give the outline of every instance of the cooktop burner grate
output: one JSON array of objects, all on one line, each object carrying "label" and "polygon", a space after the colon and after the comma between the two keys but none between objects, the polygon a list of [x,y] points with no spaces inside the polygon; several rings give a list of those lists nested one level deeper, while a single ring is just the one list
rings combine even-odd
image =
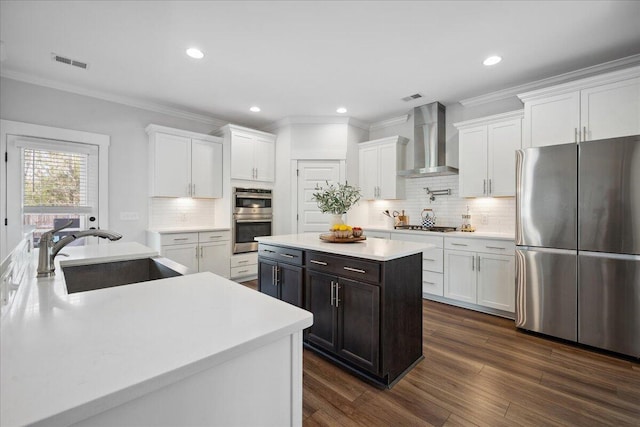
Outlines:
[{"label": "cooktop burner grate", "polygon": [[452,232],[457,230],[456,227],[435,226],[431,227],[427,227],[420,225],[402,225],[393,227],[396,229],[409,230],[427,231],[436,232]]}]

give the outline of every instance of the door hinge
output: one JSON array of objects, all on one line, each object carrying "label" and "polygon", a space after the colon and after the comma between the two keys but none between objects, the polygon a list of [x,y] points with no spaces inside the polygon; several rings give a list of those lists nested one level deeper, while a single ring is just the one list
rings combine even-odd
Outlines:
[{"label": "door hinge", "polygon": [[299,176],[299,169],[296,169],[296,176]]},{"label": "door hinge", "polygon": [[296,220],[299,221],[299,214],[296,214]]},{"label": "door hinge", "polygon": [[7,226],[8,224],[8,220],[6,217],[4,220],[4,225]]},{"label": "door hinge", "polygon": [[8,162],[8,152],[5,152],[5,162]]}]

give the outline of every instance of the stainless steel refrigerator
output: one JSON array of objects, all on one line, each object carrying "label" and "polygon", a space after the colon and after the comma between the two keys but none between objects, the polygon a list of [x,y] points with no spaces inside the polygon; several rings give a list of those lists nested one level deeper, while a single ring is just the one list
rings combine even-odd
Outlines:
[{"label": "stainless steel refrigerator", "polygon": [[517,200],[516,261],[517,269],[516,326],[525,329],[640,358],[640,135],[634,136],[519,150],[517,154]]}]

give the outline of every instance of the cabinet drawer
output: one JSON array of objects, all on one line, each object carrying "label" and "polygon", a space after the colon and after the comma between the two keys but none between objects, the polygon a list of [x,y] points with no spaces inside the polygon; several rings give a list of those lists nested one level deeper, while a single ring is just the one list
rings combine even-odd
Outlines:
[{"label": "cabinet drawer", "polygon": [[456,250],[491,253],[495,254],[512,255],[515,253],[515,243],[512,241],[503,240],[481,239],[455,238],[445,238],[445,249]]},{"label": "cabinet drawer", "polygon": [[275,246],[264,244],[259,244],[258,255],[261,257],[272,259],[277,261],[284,262],[295,265],[302,265],[303,261],[303,254],[302,250],[294,249],[285,247]]},{"label": "cabinet drawer", "polygon": [[322,253],[312,252],[307,252],[306,268],[307,268],[339,276],[372,282],[379,283],[380,279],[380,265],[375,262],[352,258],[336,257]]},{"label": "cabinet drawer", "polygon": [[443,274],[430,272],[428,271],[423,271],[422,288],[423,293],[427,293],[439,296],[443,296],[443,292],[444,288],[443,283]]},{"label": "cabinet drawer", "polygon": [[230,265],[232,268],[237,267],[243,267],[249,265],[257,265],[257,253],[245,253],[247,254],[233,255],[231,258]]},{"label": "cabinet drawer", "polygon": [[443,273],[443,249],[439,248],[434,248],[429,250],[423,251],[423,270],[440,273]]},{"label": "cabinet drawer", "polygon": [[198,233],[173,233],[169,234],[161,234],[161,245],[163,246],[181,244],[198,243]]},{"label": "cabinet drawer", "polygon": [[230,231],[214,231],[210,232],[198,232],[198,238],[200,243],[212,242],[221,241],[228,241],[231,239],[231,235]]},{"label": "cabinet drawer", "polygon": [[233,267],[229,270],[231,270],[231,277],[232,279],[244,277],[257,275],[258,269],[258,264],[253,264],[249,265],[237,267]]}]

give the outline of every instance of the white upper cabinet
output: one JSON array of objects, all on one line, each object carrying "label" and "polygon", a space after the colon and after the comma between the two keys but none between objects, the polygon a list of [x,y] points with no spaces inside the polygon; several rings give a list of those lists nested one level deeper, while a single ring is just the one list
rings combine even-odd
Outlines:
[{"label": "white upper cabinet", "polygon": [[459,174],[460,196],[465,197],[515,196],[515,151],[521,148],[522,110],[481,118],[454,124],[459,130]]},{"label": "white upper cabinet", "polygon": [[640,66],[604,74],[518,95],[525,104],[523,142],[523,147],[537,147],[640,134]]},{"label": "white upper cabinet", "polygon": [[219,130],[218,134],[229,140],[231,149],[231,179],[254,181],[274,182],[275,178],[275,143],[276,135],[234,125],[226,125]]},{"label": "white upper cabinet", "polygon": [[359,185],[361,189],[363,199],[367,200],[382,199],[404,199],[404,178],[398,176],[397,172],[404,169],[405,159],[405,149],[408,139],[400,136],[395,136],[366,142],[359,143]]},{"label": "white upper cabinet", "polygon": [[155,125],[149,125],[146,129],[149,136],[149,179],[150,197],[181,197],[218,198],[222,197],[222,141],[218,137]]}]

